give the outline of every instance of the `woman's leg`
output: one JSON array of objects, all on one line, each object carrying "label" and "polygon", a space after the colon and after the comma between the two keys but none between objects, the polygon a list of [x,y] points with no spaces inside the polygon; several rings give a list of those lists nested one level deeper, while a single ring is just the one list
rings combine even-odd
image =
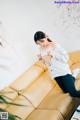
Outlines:
[{"label": "woman's leg", "polygon": [[[62,76],[61,75],[60,80],[64,89],[63,90],[64,92],[68,92],[72,97],[80,97],[80,91],[76,90],[75,85],[75,79],[72,75],[68,74],[64,76]],[[57,78],[59,79],[58,76]],[[57,82],[56,78],[55,79]],[[58,84],[60,85],[59,82]]]},{"label": "woman's leg", "polygon": [[62,81],[62,76],[54,78],[62,90],[66,93],[66,91],[64,87],[64,85]]}]

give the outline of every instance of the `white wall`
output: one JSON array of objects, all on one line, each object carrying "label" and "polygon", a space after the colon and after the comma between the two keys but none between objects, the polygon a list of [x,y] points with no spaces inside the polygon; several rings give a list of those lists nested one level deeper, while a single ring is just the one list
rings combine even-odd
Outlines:
[{"label": "white wall", "polygon": [[[36,52],[37,48],[33,40],[33,36],[34,34],[37,30],[41,30],[47,33],[50,37],[52,39],[58,42],[63,45],[66,50],[69,51],[79,50],[80,48],[79,43],[80,45],[80,33],[79,35],[80,28],[80,24],[78,23],[79,19],[79,9],[77,10],[78,7],[73,9],[73,6],[71,10],[71,11],[68,12],[66,5],[59,7],[54,4],[53,1],[47,0],[0,0],[0,21],[2,21],[3,37],[8,42],[8,46],[12,46],[7,48],[5,48],[1,51],[0,52],[0,58],[2,55],[4,56],[9,54],[5,52],[4,53],[3,55],[2,51],[6,51],[6,49],[8,49],[13,52],[11,53],[10,51],[8,58],[8,59],[10,62],[12,58],[12,61],[10,65],[9,63],[9,68],[13,69],[12,70],[8,69],[6,71],[4,67],[0,67],[0,84],[2,80],[3,81],[3,85],[0,87],[3,88],[3,86],[7,85],[17,78],[20,74],[31,66],[36,60],[36,55],[35,50]],[[0,64],[4,63],[3,62],[3,59],[2,61]],[[78,15],[78,20],[76,19],[77,17]],[[75,15],[77,15],[76,17],[75,19]],[[7,67],[7,63],[5,63],[6,65]]]}]

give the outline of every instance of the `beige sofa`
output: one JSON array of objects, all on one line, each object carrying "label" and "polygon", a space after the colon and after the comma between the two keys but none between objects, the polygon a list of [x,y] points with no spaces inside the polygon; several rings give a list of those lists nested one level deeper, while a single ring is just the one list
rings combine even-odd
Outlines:
[{"label": "beige sofa", "polygon": [[[24,105],[25,106],[17,106],[2,104],[0,104],[0,108],[2,108],[13,114],[17,115],[23,119],[21,120],[70,120],[70,118],[75,109],[79,103],[77,102],[79,101],[77,98],[75,99],[71,97],[68,93],[65,94],[58,85],[55,81],[56,80],[51,80],[51,78],[49,74],[46,66],[41,63],[43,62],[39,61],[33,65],[23,74],[17,79],[8,87],[3,90],[9,93],[5,94],[6,97],[9,98],[8,100],[14,103],[16,103]],[[70,57],[70,61],[69,62],[71,69],[73,69],[78,66],[80,67],[80,51],[75,52],[69,53]],[[78,76],[78,77],[75,84],[77,89],[79,89],[80,87],[80,82],[79,80],[80,76]]]}]

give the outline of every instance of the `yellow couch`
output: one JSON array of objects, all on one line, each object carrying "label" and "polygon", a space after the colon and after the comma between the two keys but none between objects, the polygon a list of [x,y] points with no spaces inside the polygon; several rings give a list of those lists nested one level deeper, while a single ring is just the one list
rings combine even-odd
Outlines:
[{"label": "yellow couch", "polygon": [[[78,100],[73,98],[67,93],[68,94],[63,93],[63,92],[56,82],[54,81],[56,80],[51,80],[51,78],[49,74],[46,66],[41,63],[43,62],[39,61],[32,66],[23,74],[17,79],[8,87],[3,90],[9,93],[5,94],[6,97],[9,98],[8,100],[14,103],[16,103],[24,105],[25,106],[17,106],[2,104],[0,104],[0,108],[3,108],[9,112],[10,112],[13,114],[17,115],[23,119],[21,120],[70,120],[70,118],[73,112],[78,104],[77,102]],[[80,67],[80,51],[75,52],[69,53],[70,57],[70,61],[69,62],[71,69],[73,69],[78,66]],[[80,77],[79,75],[75,84],[77,89],[79,89],[80,87],[79,79]]]}]

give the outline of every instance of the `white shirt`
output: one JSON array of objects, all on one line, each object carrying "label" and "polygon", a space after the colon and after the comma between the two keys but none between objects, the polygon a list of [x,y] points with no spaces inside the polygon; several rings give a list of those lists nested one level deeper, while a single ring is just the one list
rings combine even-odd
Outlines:
[{"label": "white shirt", "polygon": [[54,79],[56,77],[63,76],[67,74],[72,74],[68,64],[69,57],[65,50],[58,44],[53,48],[43,49],[40,48],[40,52],[41,56],[44,56],[48,54],[49,51],[53,57],[52,56],[51,63],[50,64],[46,63],[46,64],[48,67],[48,69],[51,75],[51,78]]}]

